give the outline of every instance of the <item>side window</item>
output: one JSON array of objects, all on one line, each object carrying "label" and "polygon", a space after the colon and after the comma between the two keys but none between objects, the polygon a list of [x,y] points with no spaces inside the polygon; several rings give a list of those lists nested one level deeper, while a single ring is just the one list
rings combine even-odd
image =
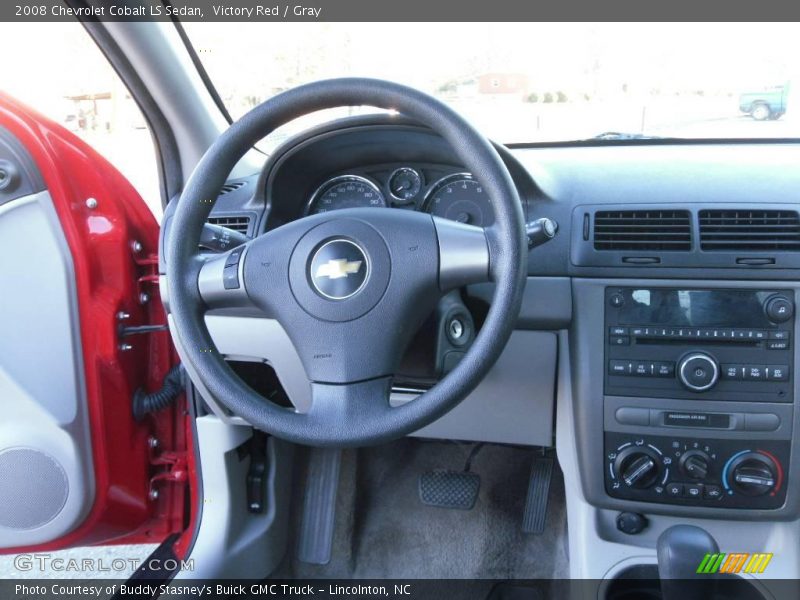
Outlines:
[{"label": "side window", "polygon": [[1,25],[0,46],[3,56],[17,58],[5,62],[0,89],[72,131],[107,159],[130,181],[159,220],[162,214],[156,154],[152,138],[139,108],[111,66],[81,25],[76,23],[18,23]]}]

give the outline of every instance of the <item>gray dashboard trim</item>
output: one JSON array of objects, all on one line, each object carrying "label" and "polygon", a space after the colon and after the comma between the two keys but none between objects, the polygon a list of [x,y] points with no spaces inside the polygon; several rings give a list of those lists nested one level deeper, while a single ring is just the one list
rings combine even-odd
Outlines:
[{"label": "gray dashboard trim", "polygon": [[[572,289],[570,277],[537,277],[527,277],[521,310],[517,323],[517,329],[558,330],[568,328],[572,319],[573,307]],[[490,283],[468,285],[466,295],[487,302],[491,301],[494,288],[494,284]]]}]

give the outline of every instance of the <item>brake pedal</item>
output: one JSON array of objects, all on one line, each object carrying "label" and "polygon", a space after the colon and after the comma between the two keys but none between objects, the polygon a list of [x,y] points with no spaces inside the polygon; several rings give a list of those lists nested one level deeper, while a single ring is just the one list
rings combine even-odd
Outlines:
[{"label": "brake pedal", "polygon": [[533,459],[523,517],[522,530],[525,533],[540,534],[544,532],[553,467],[553,459],[548,457],[537,457]]},{"label": "brake pedal", "polygon": [[333,541],[336,501],[342,453],[340,449],[312,448],[310,452],[300,533],[300,538],[297,553],[298,560],[311,564],[324,565],[330,562]]},{"label": "brake pedal", "polygon": [[479,492],[481,480],[479,474],[463,471],[430,471],[422,474],[419,479],[419,496],[422,503],[429,506],[454,509],[469,510],[474,506]]}]

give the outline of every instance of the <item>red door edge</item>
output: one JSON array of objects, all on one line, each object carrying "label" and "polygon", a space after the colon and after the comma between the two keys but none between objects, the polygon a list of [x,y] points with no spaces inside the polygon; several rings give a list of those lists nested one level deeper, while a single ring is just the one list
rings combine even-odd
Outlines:
[{"label": "red door edge", "polygon": [[[44,544],[7,549],[3,553],[52,550],[81,545],[160,542],[170,534],[192,531],[190,509],[198,499],[189,497],[190,491],[196,491],[196,465],[192,445],[193,431],[184,393],[172,406],[135,422],[131,410],[131,399],[136,389],[155,390],[178,359],[167,330],[121,338],[119,327],[167,323],[158,290],[158,223],[132,185],[108,162],[73,133],[0,92],[0,125],[16,136],[35,161],[50,194],[73,259],[95,480],[94,502],[84,521],[68,534]],[[175,546],[181,558],[189,544],[183,538]]]}]

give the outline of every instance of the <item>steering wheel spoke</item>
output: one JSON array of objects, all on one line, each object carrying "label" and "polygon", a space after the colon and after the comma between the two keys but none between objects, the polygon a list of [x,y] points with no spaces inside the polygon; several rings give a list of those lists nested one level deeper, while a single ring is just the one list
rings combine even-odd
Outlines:
[{"label": "steering wheel spoke", "polygon": [[490,282],[490,267],[489,248],[486,231],[482,228],[435,217],[433,218],[439,245],[439,283],[441,291],[445,292],[468,284]]},{"label": "steering wheel spoke", "polygon": [[391,377],[383,377],[364,381],[340,384],[312,383],[311,390],[311,404],[307,412],[308,417],[328,427],[340,429],[357,428],[363,423],[379,424],[390,409],[389,398],[391,390]]},{"label": "steering wheel spoke", "polygon": [[198,275],[198,288],[201,298],[208,309],[229,308],[252,308],[253,304],[248,295],[246,288],[244,274],[244,257],[248,248],[245,244],[226,253],[208,258],[200,267]]}]

